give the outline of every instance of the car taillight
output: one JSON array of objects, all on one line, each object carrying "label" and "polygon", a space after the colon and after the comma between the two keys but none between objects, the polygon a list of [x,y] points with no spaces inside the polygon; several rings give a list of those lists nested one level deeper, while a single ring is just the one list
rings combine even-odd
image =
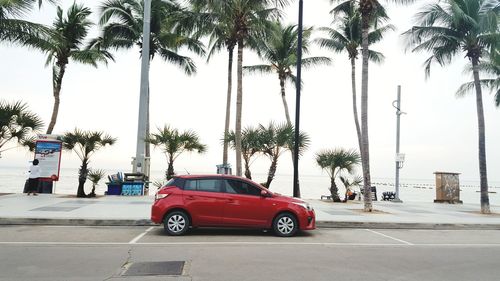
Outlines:
[{"label": "car taillight", "polygon": [[156,193],[155,198],[155,200],[159,200],[165,198],[171,194],[166,194]]}]

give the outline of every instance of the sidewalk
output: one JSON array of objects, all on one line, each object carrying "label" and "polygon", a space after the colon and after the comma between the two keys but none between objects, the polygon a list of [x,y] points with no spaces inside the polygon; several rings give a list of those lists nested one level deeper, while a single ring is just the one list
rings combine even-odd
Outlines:
[{"label": "sidewalk", "polygon": [[[374,207],[375,211],[371,213],[363,213],[363,202],[357,201],[350,201],[346,203],[333,203],[328,201],[312,200],[307,200],[316,210],[317,227],[344,228],[399,228],[422,229],[500,229],[500,206],[491,206],[492,215],[481,215],[479,203],[475,205],[467,204],[446,204],[409,202],[397,203],[382,201],[374,201]],[[26,224],[61,225],[104,225],[109,226],[152,225],[150,219],[150,207],[154,200],[153,196],[107,196],[89,199],[76,197],[69,195],[40,194],[39,196],[28,196],[24,194],[2,194],[0,198],[0,225]]]}]

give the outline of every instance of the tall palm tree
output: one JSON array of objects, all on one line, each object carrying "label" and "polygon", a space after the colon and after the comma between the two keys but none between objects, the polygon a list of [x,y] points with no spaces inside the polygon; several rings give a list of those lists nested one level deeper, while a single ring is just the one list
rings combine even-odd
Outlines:
[{"label": "tall palm tree", "polygon": [[[500,51],[496,50],[488,56],[485,57],[484,60],[480,61],[477,67],[480,73],[490,77],[491,78],[484,78],[480,79],[480,83],[483,88],[491,90],[491,92],[494,92],[494,100],[496,107],[500,107]],[[475,81],[470,81],[460,86],[456,93],[456,97],[462,97],[472,92],[474,92],[475,88]],[[469,65],[466,70],[469,74],[473,71],[472,67]]]},{"label": "tall palm tree", "polygon": [[89,174],[89,170],[88,165],[89,165],[91,156],[96,152],[105,146],[112,145],[116,142],[116,139],[102,132],[96,131],[83,131],[79,129],[76,129],[72,132],[66,132],[63,137],[63,147],[68,150],[72,150],[75,152],[82,162],[79,171],[78,184],[77,197],[86,197],[84,186]]},{"label": "tall palm tree", "polygon": [[48,34],[49,29],[42,25],[27,21],[21,18],[33,10],[37,3],[40,8],[43,2],[53,3],[58,2],[53,0],[11,0],[7,1],[0,1],[0,41],[6,41],[12,43],[30,45],[37,40],[41,34],[46,35]]},{"label": "tall palm tree", "polygon": [[338,192],[338,187],[336,181],[343,172],[348,172],[346,173],[352,174],[357,166],[360,162],[360,157],[359,153],[355,150],[348,150],[341,148],[337,148],[332,150],[325,150],[320,152],[316,154],[316,163],[323,169],[327,172],[331,180],[331,184],[330,191],[332,198],[333,202],[341,202]]},{"label": "tall palm tree", "polygon": [[422,11],[417,14],[416,26],[404,33],[408,38],[408,46],[415,46],[412,51],[428,51],[432,54],[425,62],[425,70],[428,77],[432,63],[436,62],[443,66],[452,62],[453,58],[462,51],[471,63],[476,95],[476,102],[478,123],[479,163],[481,198],[481,212],[485,214],[490,213],[487,176],[485,140],[485,126],[484,113],[480,80],[479,67],[483,54],[490,49],[496,50],[500,45],[500,33],[498,27],[499,9],[495,9],[490,0],[443,0],[436,4],[424,7]]},{"label": "tall palm tree", "polygon": [[[252,158],[262,151],[261,133],[260,128],[255,128],[249,126],[242,130],[242,155],[244,162],[244,166],[245,170],[244,174],[247,179],[252,179],[252,175],[250,169],[252,162]],[[233,149],[235,148],[235,134],[233,130],[226,135],[225,141],[228,142]]]},{"label": "tall palm tree", "polygon": [[97,67],[98,62],[106,63],[114,58],[108,52],[96,48],[86,49],[82,49],[85,40],[90,28],[93,24],[89,19],[91,13],[90,9],[79,4],[74,3],[69,8],[65,16],[61,7],[57,7],[57,16],[50,30],[49,36],[45,36],[41,38],[37,38],[36,42],[30,42],[31,46],[47,54],[46,65],[52,64],[53,70],[53,88],[54,102],[52,116],[47,130],[47,134],[51,134],[55,126],[57,120],[60,102],[60,95],[64,76],[70,60],[84,64],[88,64]]},{"label": "tall palm tree", "polygon": [[40,132],[43,127],[43,122],[39,116],[29,110],[27,104],[19,101],[18,102],[10,103],[0,100],[0,153],[9,149],[4,146],[9,142],[16,140],[19,145],[26,145],[27,142],[30,142],[34,134]]},{"label": "tall palm tree", "polygon": [[[298,29],[296,25],[289,25],[285,26],[278,22],[274,22],[270,27],[268,36],[264,37],[256,38],[256,46],[259,56],[268,64],[253,65],[244,67],[248,72],[271,73],[276,73],[278,77],[280,87],[280,91],[284,108],[286,120],[288,125],[292,125],[285,93],[285,82],[291,82],[296,86],[296,78],[292,70],[297,64]],[[310,67],[322,64],[327,64],[331,63],[331,59],[326,57],[310,57],[302,59],[301,63],[303,67]],[[303,37],[302,48],[304,53],[309,53],[309,39],[312,31],[312,27],[303,31]]]},{"label": "tall palm tree", "polygon": [[152,144],[156,147],[160,147],[167,158],[168,164],[168,168],[166,171],[166,179],[169,180],[175,175],[174,168],[174,161],[184,152],[189,152],[196,151],[199,153],[204,153],[207,149],[206,145],[202,144],[196,132],[190,130],[182,132],[167,125],[162,128],[158,128],[158,133],[150,134],[146,141]]},{"label": "tall palm tree", "polygon": [[[332,23],[336,28],[325,27],[318,29],[327,33],[328,37],[314,39],[321,47],[328,49],[337,53],[346,53],[351,63],[351,83],[353,111],[356,131],[358,139],[358,145],[361,152],[362,147],[361,143],[362,139],[358,113],[357,100],[356,71],[356,61],[358,58],[362,39],[361,36],[361,15],[355,2],[347,2],[336,6],[329,12],[334,18]],[[387,25],[379,27],[378,24],[389,19],[382,8],[377,14],[376,18],[372,24],[372,29],[368,35],[369,45],[374,44],[380,41],[385,33],[394,29],[393,25]],[[382,53],[369,49],[369,60],[375,63],[382,63],[385,58]]]},{"label": "tall palm tree", "polygon": [[[198,39],[187,34],[179,23],[187,21],[186,17],[190,15],[175,1],[152,0],[151,4],[150,47],[150,62],[156,56],[160,56],[163,60],[178,66],[188,75],[192,75],[196,73],[196,66],[193,60],[189,57],[179,53],[180,49],[185,48],[194,53],[200,55],[205,55],[204,45]],[[101,14],[99,22],[103,29],[101,36],[91,41],[90,46],[105,49],[131,49],[138,46],[142,53],[144,1],[140,0],[108,0],[100,6]],[[149,106],[150,94],[148,90],[147,99],[147,116],[146,135],[149,135],[150,130],[149,125]],[[149,145],[146,144],[146,157],[150,157],[150,152]]]},{"label": "tall palm tree", "polygon": [[[361,143],[362,147],[361,152],[362,165],[365,191],[371,189],[371,179],[369,153],[368,120],[368,82],[369,50],[369,41],[368,36],[371,25],[378,11],[384,9],[379,0],[334,0],[334,1],[346,3],[349,2],[353,2],[358,3],[361,16],[361,28],[362,68],[361,99],[361,133],[362,139]],[[372,200],[369,192],[364,192],[364,212],[370,212],[373,210]],[[406,4],[415,2],[417,0],[387,0],[387,2]]]},{"label": "tall palm tree", "polygon": [[[189,0],[193,10],[198,16],[196,23],[200,24],[197,28],[201,34],[206,34],[209,38],[209,49],[207,59],[209,62],[213,54],[220,51],[225,48],[228,53],[227,89],[226,100],[226,105],[224,129],[224,136],[228,136],[229,133],[231,111],[232,89],[233,79],[232,81],[233,68],[234,52],[237,42],[236,23],[233,19],[230,6],[227,1],[195,0]],[[230,141],[223,141],[223,165],[228,165],[228,150]]]},{"label": "tall palm tree", "polygon": [[[268,126],[259,125],[261,148],[261,152],[271,160],[271,164],[269,170],[265,187],[269,188],[275,176],[279,157],[286,152],[294,149],[295,137],[295,131],[293,127],[285,123],[277,124],[270,122]],[[310,139],[308,135],[300,131],[299,138],[299,152],[300,156],[310,144]]]}]

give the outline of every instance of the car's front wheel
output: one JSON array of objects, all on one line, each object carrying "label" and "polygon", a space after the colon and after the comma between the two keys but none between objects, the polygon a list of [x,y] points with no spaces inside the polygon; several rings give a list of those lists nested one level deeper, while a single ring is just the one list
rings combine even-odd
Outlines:
[{"label": "car's front wheel", "polygon": [[184,212],[180,211],[175,211],[170,213],[165,217],[164,222],[164,228],[165,232],[169,235],[176,236],[185,234],[188,231],[190,222],[188,215]]},{"label": "car's front wheel", "polygon": [[297,232],[298,228],[298,224],[297,220],[294,215],[293,215],[289,213],[282,213],[276,217],[273,223],[273,229],[276,235],[283,237],[288,237],[292,236]]}]

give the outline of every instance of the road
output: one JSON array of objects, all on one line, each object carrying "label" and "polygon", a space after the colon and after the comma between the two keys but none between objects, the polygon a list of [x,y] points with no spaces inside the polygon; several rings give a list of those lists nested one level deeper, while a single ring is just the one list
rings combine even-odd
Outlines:
[{"label": "road", "polygon": [[[259,230],[235,230],[197,229],[182,237],[171,237],[164,235],[160,227],[0,226],[0,280],[93,280],[154,280],[199,281],[288,280],[459,280],[497,280],[500,273],[500,230],[391,230],[369,229],[320,229],[290,238],[280,238]],[[158,269],[172,271],[160,273],[177,275],[159,275]]]}]

